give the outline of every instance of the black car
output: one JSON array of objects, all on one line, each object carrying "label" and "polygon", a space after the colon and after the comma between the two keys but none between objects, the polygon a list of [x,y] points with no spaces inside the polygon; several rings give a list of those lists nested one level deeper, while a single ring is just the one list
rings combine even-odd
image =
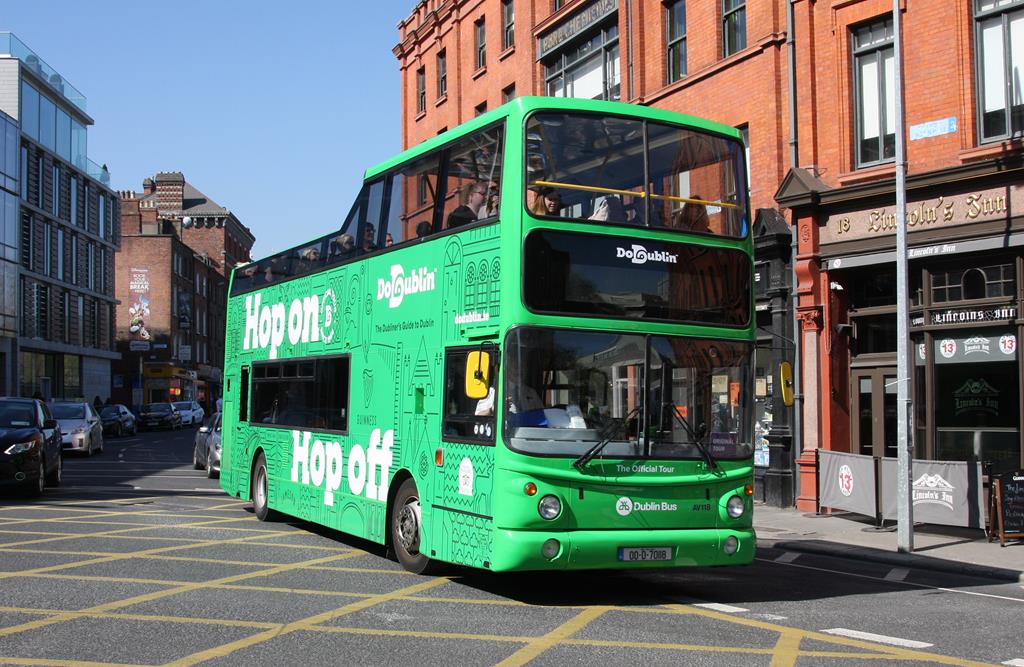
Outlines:
[{"label": "black car", "polygon": [[46,485],[59,486],[62,476],[62,436],[58,424],[43,401],[23,398],[0,398],[0,486],[16,486],[32,496],[40,495]]},{"label": "black car", "polygon": [[134,435],[137,431],[136,418],[127,407],[121,404],[112,404],[102,408],[100,415],[104,434],[110,434],[116,436],[121,436],[127,434]]},{"label": "black car", "polygon": [[140,411],[139,421],[139,425],[145,429],[149,429],[166,428],[175,430],[181,428],[182,422],[181,415],[171,403],[153,403],[143,405]]}]

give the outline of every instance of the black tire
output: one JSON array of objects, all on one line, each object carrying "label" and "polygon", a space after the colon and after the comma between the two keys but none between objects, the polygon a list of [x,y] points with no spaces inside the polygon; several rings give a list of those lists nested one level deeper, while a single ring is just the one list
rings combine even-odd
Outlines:
[{"label": "black tire", "polygon": [[123,437],[124,435],[124,429],[123,424],[119,423],[118,423],[114,437]]},{"label": "black tire", "polygon": [[267,522],[277,520],[278,516],[277,512],[269,508],[268,472],[264,454],[260,451],[253,466],[251,480],[251,495],[253,502],[255,515],[261,521]]},{"label": "black tire", "polygon": [[211,461],[209,449],[207,449],[206,462],[206,471],[208,479],[215,479],[219,477],[216,471],[214,471]]},{"label": "black tire", "polygon": [[422,534],[422,516],[419,505],[419,496],[417,486],[412,478],[408,478],[400,486],[393,503],[389,519],[389,528],[392,547],[395,555],[404,569],[415,574],[429,574],[436,570],[436,563],[432,562],[427,556],[419,551]]},{"label": "black tire", "polygon": [[85,456],[90,458],[93,454],[94,444],[92,437],[90,435],[88,447],[85,451]]},{"label": "black tire", "polygon": [[56,465],[52,471],[46,475],[46,484],[49,486],[59,486],[62,482],[62,477],[63,457],[62,453],[58,453]]},{"label": "black tire", "polygon": [[32,480],[26,484],[25,490],[28,497],[36,498],[42,496],[46,484],[45,461],[42,456],[40,456],[38,473],[39,473],[38,479]]},{"label": "black tire", "polygon": [[195,470],[201,470],[205,467],[199,463],[197,453],[198,449],[194,445],[193,450],[193,466]]},{"label": "black tire", "polygon": [[104,439],[102,435],[101,433],[99,441],[99,446],[97,450],[97,453],[102,454],[104,450]]}]

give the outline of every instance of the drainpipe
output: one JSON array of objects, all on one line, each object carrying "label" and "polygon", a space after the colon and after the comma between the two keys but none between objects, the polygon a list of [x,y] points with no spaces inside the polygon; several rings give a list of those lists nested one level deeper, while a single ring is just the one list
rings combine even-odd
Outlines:
[{"label": "drainpipe", "polygon": [[632,0],[626,0],[627,26],[627,66],[628,88],[628,100],[632,101],[634,96],[633,77],[633,69],[632,42],[633,38],[632,27]]},{"label": "drainpipe", "polygon": [[[791,297],[794,349],[793,367],[794,389],[794,407],[792,427],[793,440],[791,456],[795,467],[795,459],[802,451],[803,398],[802,389],[802,365],[801,361],[802,339],[798,316],[797,277],[796,265],[798,248],[797,226],[794,219],[791,234]],[[794,36],[794,4],[796,0],[787,0],[787,16],[788,88],[789,142],[791,168],[798,168],[798,131],[796,97],[796,48]],[[793,487],[794,499],[800,495],[800,477],[799,470],[793,469],[794,481]]]}]

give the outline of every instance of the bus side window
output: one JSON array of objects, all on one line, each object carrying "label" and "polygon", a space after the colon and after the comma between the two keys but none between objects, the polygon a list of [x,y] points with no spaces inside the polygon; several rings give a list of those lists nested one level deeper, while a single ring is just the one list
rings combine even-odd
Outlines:
[{"label": "bus side window", "polygon": [[[445,383],[442,430],[444,440],[471,441],[493,444],[495,435],[495,400],[497,361],[498,354],[496,346],[482,352],[479,346],[469,348],[452,349],[447,352],[445,360]],[[474,382],[467,382],[467,375],[486,384],[486,390],[480,386],[478,391],[466,391]],[[485,368],[478,368],[478,364],[486,364]]]},{"label": "bus side window", "polygon": [[369,185],[367,193],[366,209],[364,218],[362,222],[358,244],[361,250],[366,253],[376,251],[383,242],[380,227],[384,185],[382,178]]},{"label": "bus side window", "polygon": [[244,365],[241,369],[241,377],[239,387],[240,396],[239,401],[239,422],[248,422],[248,405],[249,383],[249,367]]},{"label": "bus side window", "polygon": [[474,223],[479,220],[495,219],[498,214],[498,202],[502,170],[502,151],[503,127],[493,127],[463,139],[448,150],[446,189],[444,207],[444,228],[448,229]]},{"label": "bus side window", "polygon": [[434,214],[439,164],[439,152],[434,152],[410,164],[405,165],[390,173],[389,193],[384,240],[385,247],[431,236],[434,230]]}]

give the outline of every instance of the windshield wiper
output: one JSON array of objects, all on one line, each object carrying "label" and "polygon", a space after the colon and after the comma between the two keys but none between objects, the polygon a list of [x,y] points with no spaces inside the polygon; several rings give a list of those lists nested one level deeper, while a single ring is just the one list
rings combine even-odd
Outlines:
[{"label": "windshield wiper", "polygon": [[663,409],[671,409],[672,414],[687,433],[692,443],[698,448],[706,462],[709,469],[713,470],[718,468],[718,464],[712,456],[703,441],[703,437],[706,432],[706,427],[703,423],[698,426],[698,433],[694,430],[686,419],[680,413],[676,405],[672,402],[667,402],[663,404]]},{"label": "windshield wiper", "polygon": [[[611,418],[604,425],[601,431],[601,440],[573,462],[574,467],[582,471],[585,466],[612,440],[620,424],[615,418]],[[639,412],[639,406],[628,412],[625,417],[621,419],[621,425],[625,425],[629,420]]]}]

